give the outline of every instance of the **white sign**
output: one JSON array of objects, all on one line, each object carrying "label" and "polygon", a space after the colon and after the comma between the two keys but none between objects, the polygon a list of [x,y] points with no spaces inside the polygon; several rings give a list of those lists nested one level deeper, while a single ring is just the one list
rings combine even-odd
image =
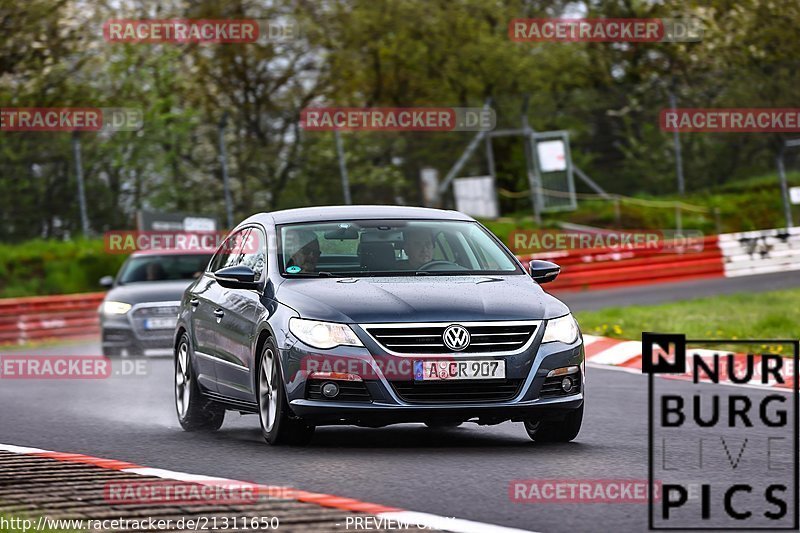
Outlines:
[{"label": "white sign", "polygon": [[439,188],[438,171],[434,168],[427,167],[421,169],[421,179],[423,198],[423,202],[426,207],[438,207],[439,199],[438,186]]},{"label": "white sign", "polygon": [[537,150],[540,167],[541,172],[546,172],[563,171],[567,169],[565,143],[561,140],[554,140],[550,141],[537,142]]},{"label": "white sign", "polygon": [[792,204],[800,204],[800,187],[792,187],[789,189],[790,195],[790,199]]},{"label": "white sign", "polygon": [[491,176],[480,176],[476,177],[458,178],[453,181],[453,189],[457,210],[474,217],[483,218],[494,219],[499,217],[499,208],[494,183],[494,178]]},{"label": "white sign", "polygon": [[186,217],[183,221],[183,230],[189,232],[211,232],[216,230],[216,222],[213,218],[195,217]]}]

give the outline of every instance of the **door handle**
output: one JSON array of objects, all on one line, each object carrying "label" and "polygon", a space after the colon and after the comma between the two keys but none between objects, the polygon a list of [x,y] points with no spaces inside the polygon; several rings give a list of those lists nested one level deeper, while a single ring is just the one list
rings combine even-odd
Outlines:
[{"label": "door handle", "polygon": [[190,299],[190,303],[193,308],[197,308],[200,302],[199,299],[195,298]]},{"label": "door handle", "polygon": [[219,319],[221,319],[224,315],[224,311],[221,309],[217,309],[214,311],[214,315]]}]

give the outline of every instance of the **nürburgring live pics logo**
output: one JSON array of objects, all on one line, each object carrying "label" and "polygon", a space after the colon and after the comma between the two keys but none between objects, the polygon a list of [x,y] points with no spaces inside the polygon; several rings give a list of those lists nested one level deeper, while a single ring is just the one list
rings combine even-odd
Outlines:
[{"label": "n\u00fcrburgring live pics logo", "polygon": [[[642,333],[642,371],[648,374],[648,410],[649,528],[655,530],[798,530],[798,386],[797,377],[800,340],[687,340],[684,335]],[[766,346],[779,353],[733,353],[717,349],[687,348],[687,344],[710,347],[733,346],[739,351],[753,345]],[[661,483],[661,499],[653,500],[653,488],[656,478]],[[794,357],[782,357],[780,346],[789,346]],[[674,379],[655,379],[655,374]]]}]

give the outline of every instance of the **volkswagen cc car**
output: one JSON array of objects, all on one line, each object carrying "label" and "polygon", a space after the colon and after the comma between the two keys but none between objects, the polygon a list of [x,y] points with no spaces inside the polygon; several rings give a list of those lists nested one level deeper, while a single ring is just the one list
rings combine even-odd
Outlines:
[{"label": "volkswagen cc car", "polygon": [[233,230],[200,277],[182,294],[174,340],[175,364],[175,402],[180,425],[186,430],[219,429],[227,410],[258,414],[264,438],[271,444],[307,444],[317,426],[339,424],[378,427],[396,423],[424,423],[430,426],[456,426],[467,421],[485,425],[519,421],[533,441],[569,441],[577,437],[583,418],[585,377],[584,348],[578,325],[565,305],[539,287],[559,275],[557,264],[534,260],[526,267],[491,233],[473,218],[458,212],[395,206],[348,206],[303,208],[253,215]]}]

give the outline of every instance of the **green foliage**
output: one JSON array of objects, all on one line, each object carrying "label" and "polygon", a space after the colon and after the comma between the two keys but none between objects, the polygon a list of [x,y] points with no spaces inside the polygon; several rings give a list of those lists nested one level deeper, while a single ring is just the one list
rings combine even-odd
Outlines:
[{"label": "green foliage", "polygon": [[91,292],[102,290],[98,283],[99,278],[105,275],[115,275],[126,256],[106,253],[103,240],[86,240],[81,239],[73,241],[35,240],[16,245],[0,244],[0,298],[69,293]]},{"label": "green foliage", "polygon": [[[343,202],[332,133],[301,130],[299,112],[307,106],[480,106],[491,97],[501,127],[520,127],[523,102],[528,101],[527,119],[536,130],[568,129],[574,159],[610,193],[651,196],[674,193],[673,135],[660,130],[657,118],[673,93],[680,107],[793,107],[800,98],[800,39],[800,4],[795,0],[667,0],[662,2],[482,0],[343,0],[332,2],[242,0],[230,3],[202,0],[83,2],[76,0],[0,0],[0,107],[131,107],[143,110],[145,124],[143,131],[81,135],[91,230],[131,228],[137,208],[197,212],[225,219],[218,124],[227,117],[225,135],[235,220],[263,210]],[[19,242],[38,237],[66,239],[81,232],[70,134],[0,132],[0,241]],[[443,177],[472,137],[470,132],[356,132],[343,135],[355,203],[420,203],[419,176],[422,167],[433,166]],[[578,13],[594,18],[696,16],[704,25],[703,41],[692,43],[515,43],[508,38],[508,22],[515,18],[560,16]],[[237,45],[105,43],[99,30],[110,18],[245,18],[272,20],[293,16],[302,29],[294,40]],[[771,171],[784,134],[692,134],[680,135],[688,191],[714,206],[718,187],[732,181]],[[506,136],[494,140],[498,185],[513,192],[528,188],[521,139]],[[776,206],[766,191],[753,202],[719,205],[725,216],[744,216],[744,228],[771,226]],[[571,219],[588,224],[617,222],[615,212],[606,205],[585,204]],[[669,216],[626,206],[621,218],[624,226],[666,225]],[[461,175],[483,175],[488,169],[481,149],[465,166]],[[505,214],[528,210],[524,199],[501,202]]]},{"label": "green foliage", "polygon": [[[681,223],[683,228],[701,231],[707,235],[783,227],[786,223],[779,179],[776,174],[766,174],[729,182],[725,186],[696,192],[682,198],[677,196],[637,196],[636,200],[667,201],[678,201],[709,210],[705,213],[685,210],[681,212]],[[619,211],[619,219],[612,200],[578,200],[578,210],[544,215],[542,227],[557,229],[559,221],[597,227],[627,229],[673,229],[677,227],[676,212],[673,208],[654,207],[621,201]],[[505,241],[512,230],[536,228],[529,210],[518,211],[497,221],[482,221],[486,226]],[[800,172],[787,173],[788,186],[800,186]],[[800,221],[800,206],[791,206],[794,222]]]}]

